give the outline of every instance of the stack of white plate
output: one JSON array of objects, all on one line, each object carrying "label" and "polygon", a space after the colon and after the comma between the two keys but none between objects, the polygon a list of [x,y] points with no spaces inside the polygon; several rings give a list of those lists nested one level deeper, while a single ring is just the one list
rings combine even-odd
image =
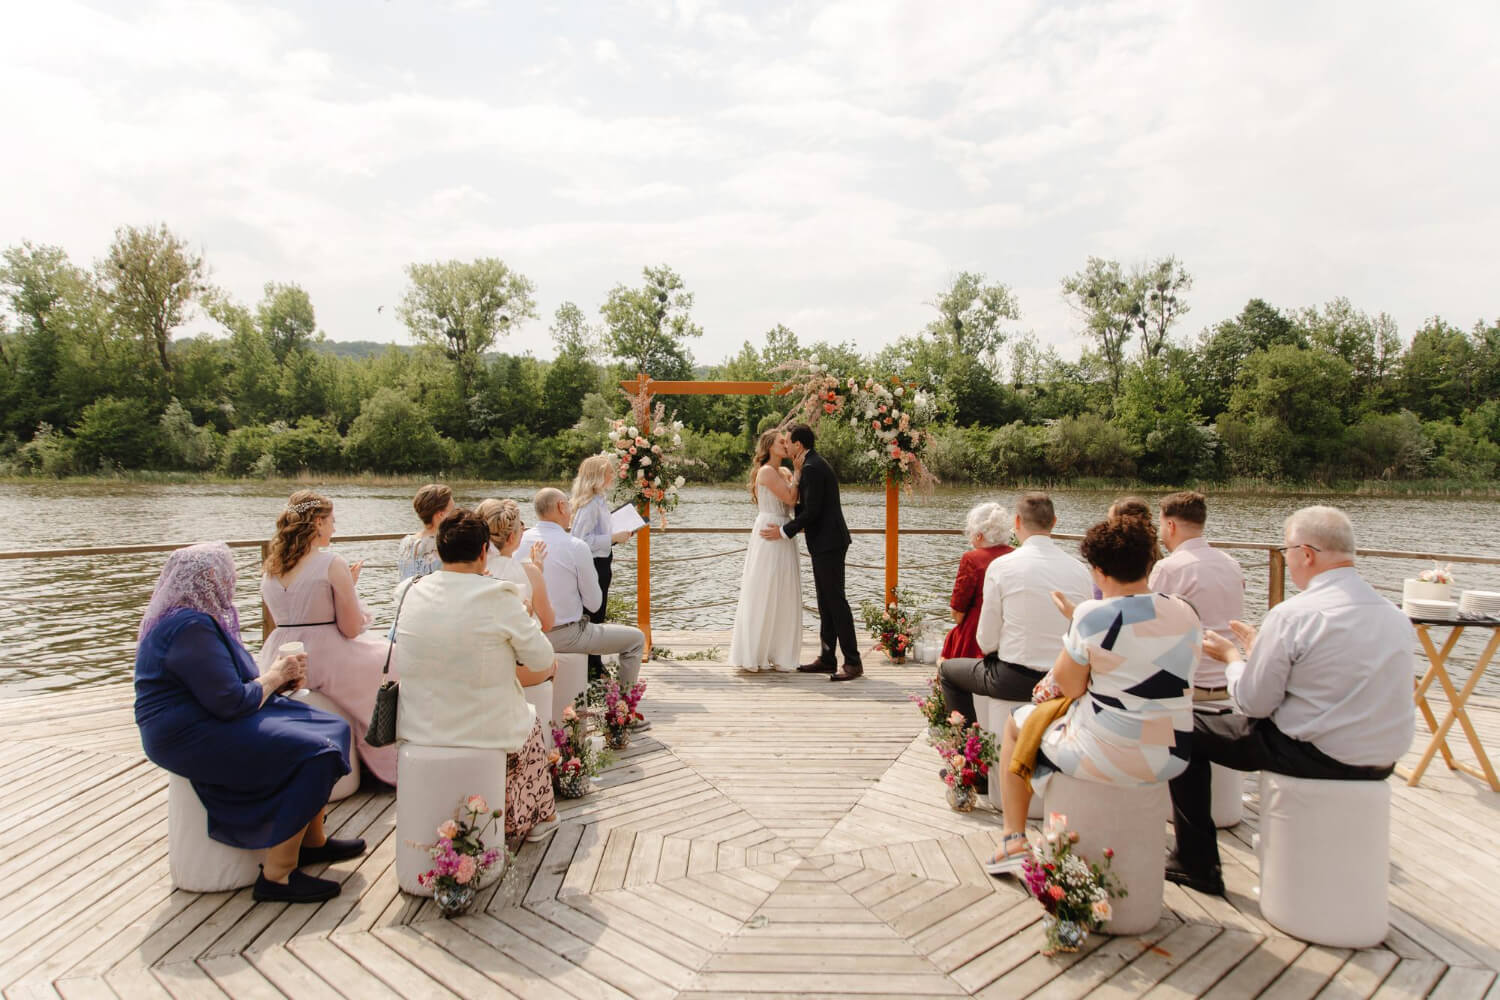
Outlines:
[{"label": "stack of white plate", "polygon": [[1472,590],[1462,592],[1459,603],[1459,610],[1466,614],[1492,618],[1500,618],[1500,592]]},{"label": "stack of white plate", "polygon": [[1447,620],[1453,620],[1457,618],[1459,609],[1459,602],[1409,598],[1403,601],[1402,610],[1410,617],[1422,619]]}]

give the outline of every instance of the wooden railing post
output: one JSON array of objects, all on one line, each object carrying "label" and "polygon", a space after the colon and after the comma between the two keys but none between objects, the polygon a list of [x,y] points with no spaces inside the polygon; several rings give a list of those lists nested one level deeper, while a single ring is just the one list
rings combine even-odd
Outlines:
[{"label": "wooden railing post", "polygon": [[896,600],[896,591],[898,584],[899,550],[899,490],[894,477],[888,474],[886,480],[885,556],[885,600],[888,605]]},{"label": "wooden railing post", "polygon": [[[261,604],[262,624],[262,644],[264,644],[269,634],[269,628],[270,614],[268,606],[262,597]],[[261,564],[263,568],[269,556],[270,540],[260,542]]]},{"label": "wooden railing post", "polygon": [[638,626],[645,636],[645,657],[649,659],[652,647],[651,622],[650,565],[650,502],[642,502],[639,513],[646,524],[636,532],[637,544],[637,612]]},{"label": "wooden railing post", "polygon": [[1268,610],[1285,600],[1285,575],[1286,563],[1284,553],[1272,547],[1268,553]]}]

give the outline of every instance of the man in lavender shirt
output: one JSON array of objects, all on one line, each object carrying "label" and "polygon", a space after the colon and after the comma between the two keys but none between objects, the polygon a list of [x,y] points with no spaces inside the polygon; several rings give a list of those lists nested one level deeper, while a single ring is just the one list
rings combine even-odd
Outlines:
[{"label": "man in lavender shirt", "polygon": [[[1155,565],[1149,580],[1153,592],[1181,597],[1194,607],[1204,628],[1232,640],[1229,622],[1243,617],[1244,583],[1243,571],[1236,560],[1223,551],[1211,548],[1203,535],[1206,518],[1206,499],[1202,493],[1186,491],[1172,494],[1161,501],[1161,539],[1170,554]],[[1194,701],[1222,701],[1228,697],[1224,664],[1204,652],[1193,674]]]}]

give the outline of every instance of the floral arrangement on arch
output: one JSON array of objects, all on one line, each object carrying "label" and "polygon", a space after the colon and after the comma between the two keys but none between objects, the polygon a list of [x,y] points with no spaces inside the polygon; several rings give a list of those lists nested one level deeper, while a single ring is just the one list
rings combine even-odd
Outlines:
[{"label": "floral arrangement on arch", "polygon": [[954,710],[949,718],[947,736],[934,742],[934,746],[945,763],[939,774],[949,787],[973,787],[989,775],[991,768],[999,761],[993,734],[977,725],[967,726],[961,713]]},{"label": "floral arrangement on arch", "polygon": [[1023,862],[1023,880],[1027,889],[1042,905],[1046,913],[1046,946],[1042,953],[1049,955],[1059,951],[1077,951],[1089,933],[1112,918],[1111,899],[1124,897],[1128,894],[1111,868],[1114,850],[1104,847],[1102,864],[1094,863],[1072,852],[1079,834],[1068,830],[1066,815],[1050,813],[1040,834],[1031,833],[1031,854]]},{"label": "floral arrangement on arch", "polygon": [[914,604],[909,589],[898,587],[895,591],[896,600],[884,605],[868,600],[861,602],[861,617],[871,638],[875,639],[878,647],[894,660],[901,661],[910,653],[917,638],[921,633],[922,614]]},{"label": "floral arrangement on arch", "polygon": [[420,885],[433,887],[440,900],[445,893],[471,886],[477,887],[484,874],[495,864],[508,856],[504,849],[485,847],[483,836],[503,817],[502,809],[491,810],[485,799],[476,793],[463,799],[451,819],[445,821],[436,828],[437,841],[429,848],[434,867],[417,876]]},{"label": "floral arrangement on arch", "polygon": [[627,395],[631,403],[631,417],[613,420],[605,436],[606,452],[617,461],[617,483],[614,491],[616,500],[629,502],[638,508],[647,503],[661,515],[661,524],[665,526],[665,515],[677,507],[685,480],[681,470],[695,463],[684,455],[681,433],[684,425],[659,402],[652,407],[648,384],[637,393]]},{"label": "floral arrangement on arch", "polygon": [[787,421],[800,419],[815,427],[823,418],[847,419],[859,442],[865,458],[874,464],[884,477],[910,488],[929,490],[938,482],[922,460],[932,436],[928,429],[938,415],[937,399],[932,392],[893,376],[885,379],[841,377],[831,372],[815,357],[784,363],[775,370],[783,375],[781,382],[798,401]]}]

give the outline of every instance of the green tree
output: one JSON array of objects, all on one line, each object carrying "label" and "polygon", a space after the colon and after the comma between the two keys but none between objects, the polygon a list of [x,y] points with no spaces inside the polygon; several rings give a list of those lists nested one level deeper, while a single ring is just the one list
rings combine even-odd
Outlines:
[{"label": "green tree", "polygon": [[263,299],[257,309],[256,320],[259,328],[277,362],[285,363],[289,355],[308,346],[316,334],[315,312],[307,292],[298,285],[269,282],[264,287]]},{"label": "green tree", "polygon": [[[1256,432],[1254,449],[1263,459],[1276,448],[1284,448],[1279,474],[1301,477],[1328,459],[1338,447],[1344,428],[1338,400],[1347,398],[1351,376],[1348,363],[1328,352],[1285,345],[1277,345],[1249,356],[1244,363],[1241,378],[1233,392],[1228,415],[1250,427],[1263,420]],[[1278,474],[1265,471],[1266,462],[1260,459],[1261,475]]]},{"label": "green tree", "polygon": [[0,290],[19,327],[13,349],[17,393],[6,423],[9,429],[28,433],[41,422],[61,424],[70,416],[64,396],[65,332],[71,321],[67,314],[70,289],[85,279],[60,247],[23,243],[5,250],[0,268]]},{"label": "green tree", "polygon": [[1389,379],[1400,352],[1400,339],[1394,320],[1384,313],[1373,317],[1354,307],[1347,298],[1339,297],[1318,308],[1303,309],[1297,315],[1297,322],[1306,330],[1310,344],[1344,361],[1351,371],[1349,390],[1340,401],[1347,414],[1357,409],[1380,409],[1385,405]]},{"label": "green tree", "polygon": [[532,282],[497,258],[480,258],[467,262],[457,260],[411,265],[406,270],[411,283],[398,312],[415,338],[440,348],[453,364],[461,397],[468,400],[481,365],[481,356],[492,347],[497,338],[522,321],[536,316]]},{"label": "green tree", "polygon": [[606,325],[604,344],[606,350],[632,374],[644,373],[655,379],[690,379],[693,373],[692,357],[685,344],[688,339],[701,336],[702,330],[690,317],[695,296],[686,290],[681,277],[667,265],[643,268],[644,284],[636,289],[617,284],[610,292],[600,310]]},{"label": "green tree", "polygon": [[1252,353],[1280,344],[1307,347],[1306,335],[1292,320],[1262,299],[1251,298],[1235,319],[1225,320],[1199,335],[1195,363],[1190,363],[1185,370],[1191,386],[1202,401],[1203,412],[1211,418],[1226,410],[1242,364]]},{"label": "green tree", "polygon": [[84,409],[74,431],[76,454],[81,467],[88,470],[112,467],[131,469],[147,467],[154,458],[157,419],[147,401],[139,399],[119,399],[104,397]]},{"label": "green tree", "polygon": [[1157,260],[1147,267],[1135,270],[1130,279],[1138,311],[1134,319],[1134,324],[1140,337],[1143,359],[1149,360],[1159,357],[1167,345],[1170,328],[1189,309],[1183,295],[1192,287],[1193,279],[1180,262],[1172,255]]},{"label": "green tree", "polygon": [[581,414],[583,400],[589,393],[598,391],[600,383],[600,370],[589,358],[599,347],[599,334],[590,327],[582,310],[572,302],[564,302],[556,311],[550,333],[558,348],[557,357],[547,369],[542,381],[541,394],[542,403],[538,428],[544,435],[552,435],[574,424]]},{"label": "green tree", "polygon": [[120,227],[106,256],[97,266],[98,279],[118,324],[158,362],[163,373],[171,372],[169,349],[173,332],[186,319],[189,306],[205,289],[206,268],[202,258],[190,252],[185,244],[163,224],[153,228]]},{"label": "green tree", "polygon": [[355,469],[408,473],[441,471],[447,464],[447,443],[440,437],[415,403],[392,388],[381,388],[365,402],[346,437],[345,448],[348,464]]},{"label": "green tree", "polygon": [[1448,324],[1438,317],[1432,317],[1417,331],[1399,363],[1396,377],[1398,398],[1401,404],[1424,419],[1455,418],[1477,402],[1476,391],[1475,348],[1464,331]]},{"label": "green tree", "polygon": [[1073,307],[1084,319],[1087,331],[1097,342],[1108,372],[1112,396],[1117,395],[1123,374],[1125,347],[1136,328],[1142,309],[1140,287],[1124,275],[1117,261],[1089,257],[1084,270],[1062,280],[1062,291]]}]

